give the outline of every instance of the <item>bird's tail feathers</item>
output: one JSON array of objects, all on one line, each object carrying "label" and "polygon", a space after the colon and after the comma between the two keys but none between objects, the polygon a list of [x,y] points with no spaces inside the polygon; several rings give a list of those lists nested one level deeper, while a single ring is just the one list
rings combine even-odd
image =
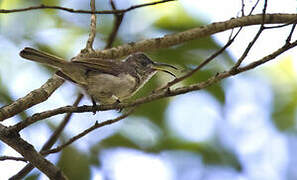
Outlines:
[{"label": "bird's tail feathers", "polygon": [[47,53],[42,51],[37,50],[29,47],[26,47],[20,52],[20,56],[26,59],[41,63],[57,68],[62,68],[66,66],[69,62],[63,59]]}]

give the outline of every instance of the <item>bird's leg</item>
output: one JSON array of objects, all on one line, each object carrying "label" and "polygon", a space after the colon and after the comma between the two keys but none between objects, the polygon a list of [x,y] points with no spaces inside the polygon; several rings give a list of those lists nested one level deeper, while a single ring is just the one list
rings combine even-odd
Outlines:
[{"label": "bird's leg", "polygon": [[96,102],[93,97],[91,97],[93,110],[93,112],[92,110],[94,116],[96,113],[96,105],[97,107]]},{"label": "bird's leg", "polygon": [[[114,104],[112,105],[118,105],[120,102],[121,104],[121,102],[117,96],[113,95],[112,95],[111,99],[112,98],[116,100]],[[117,109],[119,113],[120,112],[122,111],[122,108],[119,108]]]}]

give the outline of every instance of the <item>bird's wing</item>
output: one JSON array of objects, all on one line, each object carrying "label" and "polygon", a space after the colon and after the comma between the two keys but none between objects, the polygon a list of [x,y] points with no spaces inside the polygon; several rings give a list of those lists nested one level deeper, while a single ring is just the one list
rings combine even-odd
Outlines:
[{"label": "bird's wing", "polygon": [[117,60],[106,59],[92,58],[80,58],[78,59],[74,59],[70,62],[76,63],[74,64],[79,64],[87,68],[87,70],[92,71],[97,71],[99,72],[111,74],[116,76],[121,73],[122,67],[122,62]]}]

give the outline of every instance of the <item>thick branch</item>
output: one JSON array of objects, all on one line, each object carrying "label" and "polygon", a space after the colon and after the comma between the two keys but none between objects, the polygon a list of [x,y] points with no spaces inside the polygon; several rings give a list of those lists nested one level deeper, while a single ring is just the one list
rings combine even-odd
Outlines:
[{"label": "thick branch", "polygon": [[89,14],[94,14],[92,13],[99,14],[121,14],[138,8],[155,5],[158,4],[165,3],[171,1],[176,1],[174,0],[161,0],[163,1],[159,1],[148,3],[137,5],[132,6],[128,8],[119,10],[113,10],[95,11],[95,12],[87,10],[75,10],[75,9],[58,6],[54,6],[44,5],[43,4],[36,6],[26,7],[28,8],[12,9],[10,10],[0,9],[0,13],[11,13],[27,11],[42,9],[53,9],[65,11],[72,13]]},{"label": "thick branch", "polygon": [[1,108],[0,109],[0,121],[2,121],[15,115],[29,108],[46,100],[47,100],[50,95],[59,87],[63,84],[64,80],[56,76],[51,77],[46,83],[39,88],[31,92],[24,97],[17,100],[12,103]]},{"label": "thick branch", "polygon": [[40,154],[35,150],[33,146],[21,138],[18,133],[12,133],[12,132],[8,130],[9,129],[1,124],[0,125],[0,137],[1,141],[2,141],[11,147],[19,153],[27,160],[31,163],[50,178],[51,179],[60,180],[64,180],[68,178],[55,166],[50,162],[47,160]]},{"label": "thick branch", "polygon": [[[126,44],[109,49],[105,50],[98,50],[95,52],[84,55],[91,57],[112,58],[110,59],[126,56],[133,53],[138,52],[142,52],[156,50],[160,48],[167,48],[171,46],[177,45],[188,41],[204,37],[209,36],[216,33],[221,32],[238,27],[263,24],[262,23],[263,18],[262,14],[257,14],[259,15],[254,15],[236,18],[231,19],[227,21],[214,23],[207,25],[191,29],[183,32],[167,35],[161,38],[156,38],[143,40],[138,42]],[[293,22],[297,18],[297,14],[266,14],[264,22],[266,24],[271,24]]]}]

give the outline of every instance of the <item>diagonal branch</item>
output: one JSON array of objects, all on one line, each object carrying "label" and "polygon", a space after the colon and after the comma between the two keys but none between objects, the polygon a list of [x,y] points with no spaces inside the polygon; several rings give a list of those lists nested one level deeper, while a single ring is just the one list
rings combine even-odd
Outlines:
[{"label": "diagonal branch", "polygon": [[129,111],[118,117],[114,119],[103,121],[105,122],[98,123],[96,120],[96,123],[92,126],[75,136],[71,138],[65,143],[53,149],[46,151],[41,152],[41,154],[45,155],[58,152],[75,141],[81,138],[91,132],[101,127],[115,123],[127,117],[133,113],[136,108],[137,107],[134,107],[129,110]]},{"label": "diagonal branch", "polygon": [[[86,47],[85,49],[90,52],[93,51],[93,44],[96,34],[96,23],[97,17],[95,13],[92,13],[91,17],[90,32],[89,37],[87,41]],[[95,0],[91,0],[90,3],[91,8],[92,12],[95,12],[96,11],[95,4]]]},{"label": "diagonal branch", "polygon": [[[125,56],[137,52],[141,52],[157,50],[161,48],[167,48],[176,45],[180,44],[196,39],[212,35],[213,34],[225,31],[231,29],[239,27],[262,24],[263,20],[263,14],[258,14],[256,15],[246,16],[232,19],[222,22],[218,22],[203,26],[191,29],[183,32],[166,35],[163,37],[143,40],[138,42],[134,42],[115,47],[110,49],[102,50],[97,50],[94,52],[85,55],[85,56],[92,57],[109,58],[113,59]],[[264,24],[271,24],[292,22],[292,24],[297,17],[297,14],[265,14]]]},{"label": "diagonal branch", "polygon": [[0,121],[4,121],[4,120],[13,116],[29,108],[46,100],[47,100],[50,95],[59,87],[63,84],[64,80],[56,76],[51,77],[46,83],[39,88],[31,92],[24,97],[17,100],[12,103],[1,108],[0,109]]},{"label": "diagonal branch", "polygon": [[[67,113],[63,120],[58,127],[53,133],[47,141],[43,146],[40,151],[40,152],[43,151],[50,149],[54,144],[57,140],[63,130],[68,123],[72,115],[72,113]],[[13,180],[19,180],[24,178],[34,167],[31,163],[29,163],[21,170],[16,174],[9,179]],[[78,106],[79,103],[83,97],[83,95],[81,94],[79,94],[73,105],[74,106]]]},{"label": "diagonal branch", "polygon": [[263,11],[262,14],[262,22],[260,27],[258,31],[251,42],[250,42],[240,58],[237,61],[233,67],[232,70],[234,70],[238,68],[247,56],[253,46],[260,36],[263,31],[265,30],[264,23],[266,13],[267,5],[267,0],[265,0],[264,5]]},{"label": "diagonal branch", "polygon": [[12,9],[10,10],[0,9],[0,13],[11,13],[28,11],[42,9],[53,9],[65,11],[72,13],[89,14],[120,14],[125,13],[132,10],[143,7],[155,5],[172,1],[177,1],[175,0],[163,0],[159,1],[148,3],[141,4],[132,6],[128,8],[119,10],[105,10],[101,11],[77,10],[70,8],[63,7],[59,6],[55,6],[43,5],[43,4],[36,6],[26,7],[28,8]]},{"label": "diagonal branch", "polygon": [[293,33],[296,27],[296,22],[297,24],[296,20],[292,26],[291,30],[286,40],[286,43],[289,44],[291,40]]},{"label": "diagonal branch", "polygon": [[31,144],[22,139],[18,133],[13,133],[5,126],[1,124],[0,125],[0,140],[7,144],[8,145],[22,155],[25,159],[31,163],[50,178],[50,179],[61,180],[66,180],[67,178],[58,168],[49,161],[45,159],[42,155],[37,152]]},{"label": "diagonal branch", "polygon": [[233,38],[232,35],[232,31],[230,37],[227,43],[221,48],[213,54],[210,57],[206,59],[199,65],[194,69],[184,75],[173,80],[169,82],[164,86],[154,91],[155,92],[157,92],[161,90],[167,89],[176,84],[191,76],[197,72],[202,68],[209,63],[215,58],[222,53],[232,44],[239,33],[242,29],[241,27],[234,36]]},{"label": "diagonal branch", "polygon": [[[109,36],[107,40],[106,46],[105,49],[111,48],[114,41],[118,32],[120,26],[122,22],[124,15],[124,13],[120,14],[115,14],[114,16],[115,20],[114,18],[114,23],[112,31]],[[117,9],[115,3],[114,4],[113,0],[110,0],[110,4],[111,4],[113,10],[116,10]]]}]

